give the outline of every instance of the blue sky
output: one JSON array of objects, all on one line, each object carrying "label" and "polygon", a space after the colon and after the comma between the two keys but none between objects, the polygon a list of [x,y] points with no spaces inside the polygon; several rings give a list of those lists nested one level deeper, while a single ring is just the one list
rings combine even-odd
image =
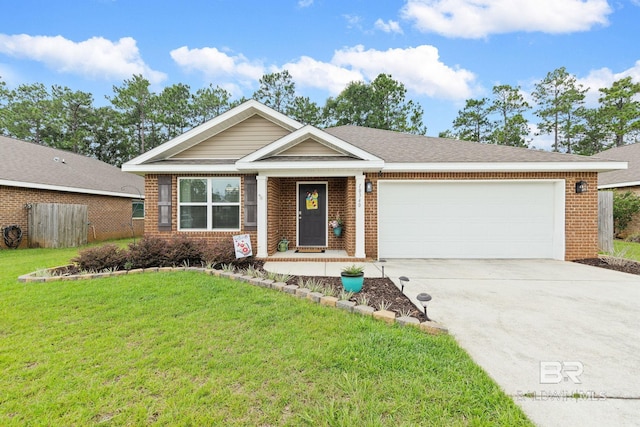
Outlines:
[{"label": "blue sky", "polygon": [[[2,2],[3,19],[0,28],[0,75],[11,89],[22,83],[57,84],[92,93],[98,105],[106,104],[105,96],[134,74],[144,74],[156,92],[173,83],[187,83],[194,91],[211,83],[228,89],[235,97],[252,95],[262,74],[288,69],[296,82],[297,92],[323,105],[327,97],[336,95],[352,80],[373,80],[380,73],[389,73],[408,88],[407,97],[422,105],[429,136],[448,129],[466,99],[489,96],[495,84],[519,85],[527,98],[536,82],[555,69],[563,66],[590,90],[587,100],[593,107],[597,101],[598,89],[628,75],[640,83],[640,0],[270,0],[151,1],[147,0],[23,0]],[[549,148],[549,137],[536,137],[531,144],[539,148]],[[535,133],[535,116],[530,118]]]}]

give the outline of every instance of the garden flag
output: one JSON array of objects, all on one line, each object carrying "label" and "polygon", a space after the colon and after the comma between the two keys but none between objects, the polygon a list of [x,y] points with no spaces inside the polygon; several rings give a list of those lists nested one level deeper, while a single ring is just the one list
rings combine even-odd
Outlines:
[{"label": "garden flag", "polygon": [[252,256],[252,250],[250,238],[249,234],[244,234],[242,235],[233,236],[234,245],[236,258],[242,258]]}]

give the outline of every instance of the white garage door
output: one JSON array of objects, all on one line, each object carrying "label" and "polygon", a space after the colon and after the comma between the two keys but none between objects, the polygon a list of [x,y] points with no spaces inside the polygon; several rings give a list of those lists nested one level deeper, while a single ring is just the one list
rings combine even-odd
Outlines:
[{"label": "white garage door", "polygon": [[564,182],[560,180],[540,181],[378,181],[378,204],[379,258],[545,258],[564,259]]}]

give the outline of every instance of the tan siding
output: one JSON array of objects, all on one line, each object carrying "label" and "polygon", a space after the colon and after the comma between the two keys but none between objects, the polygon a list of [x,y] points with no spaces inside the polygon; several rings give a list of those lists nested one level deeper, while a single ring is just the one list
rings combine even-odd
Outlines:
[{"label": "tan siding", "polygon": [[279,154],[281,155],[286,156],[339,156],[344,155],[310,138],[309,139],[298,144]]},{"label": "tan siding", "polygon": [[176,154],[173,158],[206,159],[238,159],[245,156],[288,134],[289,131],[269,121],[258,115],[254,115],[238,124],[180,153]]}]

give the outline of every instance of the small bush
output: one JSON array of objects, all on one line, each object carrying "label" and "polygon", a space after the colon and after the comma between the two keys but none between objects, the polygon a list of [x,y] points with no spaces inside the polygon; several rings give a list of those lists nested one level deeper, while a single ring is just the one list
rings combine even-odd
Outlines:
[{"label": "small bush", "polygon": [[236,259],[233,240],[230,236],[229,238],[211,243],[206,246],[202,251],[203,261],[207,264],[217,265],[224,264],[233,265],[239,268],[252,264],[253,258],[251,257]]},{"label": "small bush", "polygon": [[80,270],[91,271],[101,271],[107,269],[123,269],[127,260],[127,254],[126,250],[120,248],[113,244],[107,244],[102,246],[85,249],[79,252],[78,256],[72,259],[71,261],[77,264]]},{"label": "small bush", "polygon": [[135,243],[129,244],[129,252],[128,267],[133,269],[138,268],[163,267],[172,266],[167,255],[167,250],[168,244],[166,240],[155,237],[144,237],[144,238]]},{"label": "small bush", "polygon": [[207,244],[201,240],[191,239],[184,235],[180,235],[173,238],[167,242],[167,262],[175,266],[187,265],[192,266],[199,266],[204,262],[203,258]]},{"label": "small bush", "polygon": [[637,213],[640,212],[640,197],[631,191],[621,192],[615,191],[613,198],[613,209],[614,231],[617,236],[624,231]]}]

